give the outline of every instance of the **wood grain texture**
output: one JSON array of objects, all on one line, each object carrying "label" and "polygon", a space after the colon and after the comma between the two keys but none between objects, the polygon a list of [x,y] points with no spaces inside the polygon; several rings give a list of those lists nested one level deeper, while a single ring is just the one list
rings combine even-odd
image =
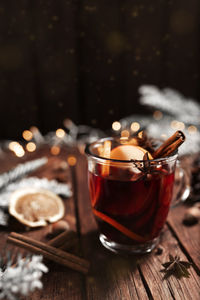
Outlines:
[{"label": "wood grain texture", "polygon": [[[62,267],[56,264],[45,261],[49,268],[49,272],[43,276],[43,282],[44,286],[43,290],[34,292],[27,298],[31,300],[46,299],[55,299],[59,300],[64,299],[84,299],[84,290],[83,279],[82,275],[68,269],[69,268]],[[67,153],[68,153],[67,149],[63,149],[60,155],[56,157],[51,157],[50,152],[48,146],[47,148],[43,148],[34,153],[27,155],[26,160],[30,160],[44,155],[49,157],[49,161],[47,165],[35,171],[33,175],[43,178],[44,177],[50,179],[55,178],[55,171],[57,167],[59,167],[60,163],[66,162]],[[12,226],[6,229],[10,231],[14,230],[29,236],[35,239],[43,241],[47,241],[47,235],[51,230],[51,224],[45,227],[32,230],[26,231],[26,229],[15,222],[13,222]],[[65,207],[66,213],[64,218],[69,224],[71,229],[76,230],[76,224],[75,211],[73,197],[64,200]],[[0,238],[1,247],[5,246],[6,239],[5,234],[1,233]],[[65,172],[66,180],[67,182],[71,182],[71,177],[69,167]],[[20,159],[14,160],[12,167],[13,166],[22,161]],[[6,157],[6,161],[12,162],[12,159],[10,159],[10,153]],[[5,156],[2,162],[2,165],[5,160]],[[16,247],[12,247],[12,249],[16,249]],[[9,169],[11,166],[9,164]]]},{"label": "wood grain texture", "polygon": [[190,279],[186,278],[182,278],[181,280],[176,279],[173,275],[166,280],[163,280],[163,273],[159,271],[163,268],[162,264],[169,260],[168,254],[172,252],[172,256],[177,255],[182,259],[187,261],[187,258],[180,248],[180,247],[177,241],[172,235],[168,228],[166,226],[160,243],[160,247],[162,247],[163,251],[162,255],[157,255],[153,252],[152,254],[145,258],[141,260],[139,264],[141,271],[154,299],[180,299],[189,300],[191,296],[191,289],[193,294],[194,299],[198,299],[199,295],[200,282],[199,277],[196,273],[192,266],[189,271],[191,275]]},{"label": "wood grain texture", "polygon": [[90,202],[87,184],[86,161],[85,157],[80,156],[76,168],[77,173],[78,195],[78,202],[80,223],[82,247],[83,251],[85,257],[91,260],[91,271],[90,275],[86,277],[86,285],[87,299],[149,299],[136,266],[137,258],[129,258],[121,256],[118,256],[110,252],[103,248],[98,239],[98,233],[95,221],[91,211]]},{"label": "wood grain texture", "polygon": [[67,117],[71,118],[74,122],[87,124],[103,129],[110,129],[113,121],[118,120],[132,114],[144,114],[148,111],[138,103],[138,89],[141,84],[154,84],[160,87],[171,87],[176,89],[186,96],[196,98],[199,102],[199,72],[199,14],[200,6],[198,0],[156,0],[152,2],[145,0],[112,0],[108,1],[102,0],[30,1],[20,0],[16,3],[9,4],[4,0],[0,4],[0,128],[0,138],[20,138],[23,130],[35,125],[39,127],[42,132],[48,132],[62,126],[63,120]]},{"label": "wood grain texture", "polygon": [[123,84],[124,88],[123,103],[123,112],[124,116],[132,114],[143,113],[146,111],[143,107],[142,111],[138,101],[139,94],[138,93],[138,89],[141,85],[146,84],[161,86],[162,82],[163,52],[163,42],[165,35],[166,4],[166,1],[158,0],[152,2],[147,0],[143,1],[137,0],[135,1],[123,1],[121,4],[121,11],[120,11],[123,21],[121,25],[123,34],[128,44],[128,48],[126,52],[123,53]]},{"label": "wood grain texture", "polygon": [[0,103],[1,107],[0,120],[0,135],[1,139],[5,138],[20,137],[23,130],[37,122],[37,108],[35,96],[34,75],[32,65],[31,46],[32,48],[30,14],[28,2],[23,0],[19,0],[18,3],[14,2],[10,3],[10,4],[5,1],[1,2],[0,7]]},{"label": "wood grain texture", "polygon": [[49,1],[35,1],[31,3],[33,27],[35,38],[34,42],[35,68],[37,74],[36,81],[39,99],[38,104],[41,108],[41,118],[43,122],[41,130],[48,131],[61,126],[64,119],[68,117],[78,123],[79,117],[78,94],[79,74],[77,40],[78,37],[77,18],[78,1],[62,1],[56,2],[51,0]]},{"label": "wood grain texture", "polygon": [[[179,206],[171,210],[168,218],[168,222],[164,229],[161,240],[160,246],[163,250],[162,255],[156,255],[156,250],[148,255],[138,257],[134,256],[129,257],[115,254],[110,252],[103,247],[99,241],[97,227],[91,211],[89,195],[87,184],[87,162],[85,157],[79,153],[77,149],[69,148],[62,149],[60,156],[52,157],[50,154],[49,147],[39,149],[34,153],[26,155],[22,160],[9,153],[0,158],[0,172],[7,170],[23,160],[30,160],[44,155],[49,157],[48,164],[38,170],[33,174],[39,177],[45,177],[50,179],[55,178],[69,182],[73,182],[74,196],[69,199],[64,199],[66,210],[65,220],[69,222],[71,228],[78,231],[81,243],[81,248],[83,256],[91,262],[91,268],[87,277],[52,263],[47,263],[50,271],[42,279],[44,286],[43,290],[34,292],[27,299],[33,300],[44,299],[54,299],[58,300],[67,299],[93,299],[101,300],[136,299],[167,300],[171,299],[182,300],[199,299],[200,284],[199,269],[199,243],[200,239],[199,232],[199,224],[192,227],[186,227],[182,224],[182,220],[186,207]],[[172,276],[163,281],[163,275],[160,271],[164,262],[168,261],[168,256],[169,252],[173,255],[179,255],[181,259],[193,261],[194,265],[189,270],[191,275],[189,279],[183,278],[179,280]],[[31,237],[45,242],[51,225],[43,228],[26,231],[24,227],[18,226],[14,222],[5,230],[2,229],[0,233],[0,244],[2,250],[6,242],[6,238],[9,231],[15,230]],[[73,170],[75,177],[72,181],[69,168],[65,169],[65,175],[60,168],[60,163],[66,162],[68,155],[74,154],[77,159],[77,163]],[[14,249],[16,254],[17,248]]]},{"label": "wood grain texture", "polygon": [[200,275],[200,226],[198,222],[196,225],[190,226],[185,226],[183,223],[183,217],[187,209],[187,207],[181,206],[171,210],[169,215],[168,222],[170,226],[183,248],[185,249],[186,253],[189,253],[189,256],[195,264],[198,269]]}]

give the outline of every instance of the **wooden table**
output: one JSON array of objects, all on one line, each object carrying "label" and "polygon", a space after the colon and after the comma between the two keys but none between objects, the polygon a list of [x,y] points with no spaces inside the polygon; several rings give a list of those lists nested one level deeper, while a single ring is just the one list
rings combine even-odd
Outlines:
[{"label": "wooden table", "polygon": [[[49,163],[33,174],[40,177],[55,178],[70,181],[73,187],[73,197],[69,199],[64,199],[66,210],[66,214],[65,218],[73,229],[77,230],[82,254],[86,258],[91,262],[91,267],[88,275],[85,276],[69,269],[60,266],[53,263],[49,263],[49,272],[42,278],[44,286],[43,290],[35,292],[26,298],[31,300],[42,299],[52,300],[71,299],[116,299],[139,299],[143,300],[148,299],[167,299],[182,299],[194,300],[200,299],[200,231],[199,224],[189,227],[184,226],[182,223],[183,216],[186,209],[183,205],[172,209],[170,212],[167,223],[164,229],[159,247],[163,249],[162,255],[156,254],[156,248],[150,255],[127,257],[113,254],[104,248],[99,242],[98,237],[97,227],[91,211],[87,183],[87,176],[86,169],[87,165],[85,157],[76,149],[69,148],[61,150],[61,154],[55,157],[50,156],[49,149],[41,149],[36,152],[29,155],[22,159],[19,159],[10,154],[6,154],[1,157],[0,171],[2,172],[10,168],[23,160],[30,159],[45,155],[49,155]],[[168,261],[168,256],[169,252],[173,255],[179,255],[181,259],[188,260],[194,264],[189,270],[191,275],[189,279],[185,278],[179,280],[172,276],[168,280],[163,280],[163,275],[160,271],[164,262]],[[24,228],[19,227],[19,231],[36,239],[45,241],[51,225],[47,227],[35,230],[25,231]],[[77,164],[64,171],[59,166],[61,161],[66,161],[68,156],[72,154],[76,156],[77,160]],[[2,249],[5,246],[7,234],[14,229],[10,225],[9,228],[2,228],[0,234],[0,243]]]}]

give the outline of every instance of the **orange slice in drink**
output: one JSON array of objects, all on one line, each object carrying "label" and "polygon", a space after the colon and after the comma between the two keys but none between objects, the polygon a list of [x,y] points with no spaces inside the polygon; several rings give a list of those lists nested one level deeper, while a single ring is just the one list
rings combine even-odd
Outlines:
[{"label": "orange slice in drink", "polygon": [[[121,145],[111,150],[111,142],[109,141],[105,141],[100,154],[102,157],[107,158],[119,160],[124,160],[128,161],[135,160],[143,160],[144,154],[148,153],[149,159],[153,159],[152,155],[145,149],[139,146],[133,145]],[[108,176],[109,174],[110,166],[110,162],[106,160],[102,167],[102,175],[104,176]],[[121,163],[120,163],[115,162],[111,164],[117,166],[122,166]],[[134,168],[134,172],[138,173],[138,169]]]},{"label": "orange slice in drink", "polygon": [[110,158],[112,159],[125,160],[129,161],[130,160],[143,160],[144,154],[147,153],[148,153],[149,157],[149,159],[153,159],[153,158],[149,152],[143,148],[139,146],[131,145],[120,145],[112,150],[111,153]]}]

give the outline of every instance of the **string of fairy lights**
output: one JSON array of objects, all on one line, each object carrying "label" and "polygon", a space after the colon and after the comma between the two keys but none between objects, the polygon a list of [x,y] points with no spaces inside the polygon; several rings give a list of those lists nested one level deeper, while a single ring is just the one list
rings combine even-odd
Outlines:
[{"label": "string of fairy lights", "polygon": [[[132,122],[130,125],[129,131],[128,129],[126,129],[122,130],[122,125],[119,121],[115,121],[112,123],[112,127],[113,131],[117,132],[121,131],[121,135],[123,136],[130,135],[131,132],[134,133],[140,130],[141,126],[142,125],[138,122]],[[172,120],[170,123],[170,127],[175,130],[182,130],[186,129],[189,134],[193,134],[197,132],[198,130],[198,128],[194,125],[190,125],[188,126],[184,123],[180,121],[176,120]],[[160,111],[156,110],[153,114],[153,119],[156,121],[160,121],[163,117],[163,113]],[[163,134],[161,134],[161,137],[163,137]]]},{"label": "string of fairy lights", "polygon": [[[102,137],[102,133],[100,130],[96,129],[86,126],[80,125],[76,125],[69,119],[63,120],[64,128],[58,128],[55,132],[51,132],[45,136],[43,136],[39,129],[35,126],[30,127],[30,129],[25,129],[22,133],[23,142],[15,141],[10,141],[8,145],[9,150],[13,152],[17,157],[22,157],[28,152],[33,152],[37,150],[37,148],[44,144],[48,144],[50,147],[50,153],[55,156],[60,154],[61,148],[63,144],[70,146],[75,144],[78,145],[79,150],[83,153],[85,144],[88,142],[91,142],[100,137]],[[111,134],[118,135],[122,137],[127,138],[140,130],[144,130],[143,129],[142,117],[141,122],[137,121],[130,122],[125,124],[121,121],[114,121],[112,124],[112,130]],[[174,119],[169,121],[169,125],[171,129],[176,130],[184,130],[187,134],[192,135],[196,134],[200,130],[194,125],[188,125],[183,122]],[[154,122],[158,121],[162,121],[164,117],[163,113],[159,110],[155,110],[152,115],[151,118]],[[79,141],[79,135],[80,131],[85,131],[85,138]],[[166,138],[167,136],[165,133],[161,132],[160,135],[161,138]]]}]

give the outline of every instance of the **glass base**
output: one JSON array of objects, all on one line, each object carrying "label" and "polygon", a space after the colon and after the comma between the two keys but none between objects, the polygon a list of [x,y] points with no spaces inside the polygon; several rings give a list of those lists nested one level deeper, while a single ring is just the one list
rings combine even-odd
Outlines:
[{"label": "glass base", "polygon": [[101,234],[100,235],[99,237],[100,241],[104,247],[113,252],[121,254],[141,254],[150,253],[156,246],[158,244],[159,238],[156,238],[148,242],[138,245],[125,245],[114,242],[108,239],[105,235]]}]

